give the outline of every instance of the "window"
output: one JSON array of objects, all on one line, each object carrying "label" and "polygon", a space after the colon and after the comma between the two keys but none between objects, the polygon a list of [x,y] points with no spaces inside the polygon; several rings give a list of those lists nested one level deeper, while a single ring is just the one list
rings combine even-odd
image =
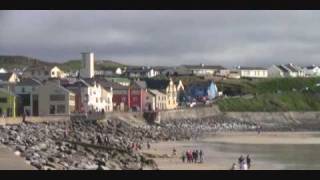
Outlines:
[{"label": "window", "polygon": [[55,114],[55,105],[50,105],[49,113],[51,114]]},{"label": "window", "polygon": [[7,103],[7,98],[5,97],[1,97],[0,99],[0,103]]},{"label": "window", "polygon": [[25,88],[23,86],[21,91],[24,92],[25,92]]},{"label": "window", "polygon": [[50,95],[50,101],[64,101],[65,99],[65,95],[61,94],[52,94],[54,95]]},{"label": "window", "polygon": [[75,101],[75,96],[69,96],[69,100],[71,101]]},{"label": "window", "polygon": [[65,109],[65,105],[57,105],[57,113],[62,114],[63,112],[64,114],[66,110]]},{"label": "window", "polygon": [[96,98],[96,103],[98,103],[98,98]]},{"label": "window", "polygon": [[53,72],[52,70],[51,75],[54,76],[55,74],[54,70]]}]

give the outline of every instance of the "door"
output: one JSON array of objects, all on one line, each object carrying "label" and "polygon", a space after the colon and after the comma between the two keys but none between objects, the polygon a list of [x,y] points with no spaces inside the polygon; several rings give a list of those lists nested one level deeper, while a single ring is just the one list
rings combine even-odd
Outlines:
[{"label": "door", "polygon": [[35,116],[39,116],[39,112],[38,107],[39,109],[38,105],[39,107],[38,102],[38,95],[33,95],[33,100],[32,104],[33,102],[32,109],[32,115]]}]

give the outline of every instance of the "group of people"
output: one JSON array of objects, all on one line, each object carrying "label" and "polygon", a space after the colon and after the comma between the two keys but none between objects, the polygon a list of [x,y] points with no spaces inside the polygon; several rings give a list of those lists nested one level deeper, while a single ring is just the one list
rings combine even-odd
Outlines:
[{"label": "group of people", "polygon": [[202,150],[187,150],[184,154],[183,152],[181,159],[182,157],[182,162],[185,163],[185,162],[190,163],[203,163],[204,159],[204,154]]},{"label": "group of people", "polygon": [[[239,170],[246,170],[250,169],[251,165],[251,159],[249,155],[248,154],[246,158],[242,157],[244,156],[242,154],[238,159]],[[232,168],[231,166],[231,170],[237,170],[237,166],[236,163],[233,163]]]}]

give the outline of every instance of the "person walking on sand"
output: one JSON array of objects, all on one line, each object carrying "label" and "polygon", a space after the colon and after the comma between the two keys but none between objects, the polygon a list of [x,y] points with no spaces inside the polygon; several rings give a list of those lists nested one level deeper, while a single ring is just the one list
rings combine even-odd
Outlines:
[{"label": "person walking on sand", "polygon": [[150,149],[151,147],[149,142],[147,142],[147,149]]},{"label": "person walking on sand", "polygon": [[200,159],[200,163],[203,163],[203,155],[204,155],[202,150],[200,149],[199,153]]},{"label": "person walking on sand", "polygon": [[251,159],[249,155],[249,153],[246,158],[246,162],[247,164],[249,170],[251,166]]},{"label": "person walking on sand", "polygon": [[173,148],[172,155],[175,156],[176,156],[176,150],[177,149]]}]

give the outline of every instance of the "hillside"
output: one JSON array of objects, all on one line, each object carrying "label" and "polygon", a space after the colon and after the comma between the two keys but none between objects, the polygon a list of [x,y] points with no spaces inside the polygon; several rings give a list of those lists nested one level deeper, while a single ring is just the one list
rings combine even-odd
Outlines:
[{"label": "hillside", "polygon": [[[66,62],[62,63],[57,63],[47,62],[39,59],[23,56],[1,56],[0,54],[0,67],[2,67],[8,70],[12,70],[14,68],[19,68],[21,69],[25,67],[34,65],[47,66],[52,66],[57,65],[57,66],[65,71],[72,71],[77,70],[81,68],[81,61],[79,60],[70,60]],[[111,60],[97,60],[96,59],[95,64],[97,70],[103,69],[107,67],[121,67],[125,66],[125,65],[115,62]]]},{"label": "hillside", "polygon": [[250,81],[248,80],[239,80],[238,84],[234,82],[233,84],[227,81],[220,84],[220,89],[225,91],[224,87],[228,86],[229,87],[238,88],[238,91],[244,94],[248,96],[232,97],[222,99],[217,102],[219,106],[222,111],[265,111],[269,112],[280,111],[320,111],[320,86],[316,86],[320,82],[320,78],[280,78],[278,79],[267,79]]}]

